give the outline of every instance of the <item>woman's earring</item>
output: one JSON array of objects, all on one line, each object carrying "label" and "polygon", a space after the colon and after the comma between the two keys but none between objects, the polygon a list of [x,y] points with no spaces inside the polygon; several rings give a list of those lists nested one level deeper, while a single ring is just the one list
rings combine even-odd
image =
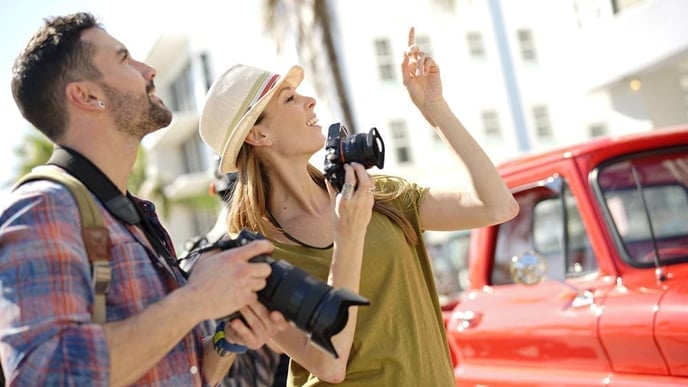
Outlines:
[{"label": "woman's earring", "polygon": [[101,108],[105,108],[105,103],[101,100],[98,101],[98,106]]},{"label": "woman's earring", "polygon": [[272,145],[272,141],[271,138],[268,137],[266,140],[266,141],[268,145]]}]

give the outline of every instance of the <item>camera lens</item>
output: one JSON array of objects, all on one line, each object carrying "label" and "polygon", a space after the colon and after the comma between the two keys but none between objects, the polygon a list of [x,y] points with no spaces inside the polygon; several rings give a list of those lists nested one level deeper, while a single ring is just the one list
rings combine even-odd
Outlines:
[{"label": "camera lens", "polygon": [[344,163],[355,162],[363,164],[366,169],[376,166],[382,169],[384,162],[384,144],[376,128],[372,128],[368,133],[361,133],[346,137],[342,140],[341,147],[341,157]]},{"label": "camera lens", "polygon": [[310,334],[311,341],[319,347],[337,357],[339,357],[331,341],[331,337],[343,329],[348,319],[348,307],[355,305],[369,305],[369,300],[345,289],[335,289],[323,282],[310,276],[307,272],[282,260],[276,261],[266,256],[258,256],[250,260],[254,262],[265,262],[270,264],[272,271],[267,280],[265,288],[258,292],[259,301],[269,309],[279,311],[298,328]]},{"label": "camera lens", "polygon": [[349,135],[345,127],[339,123],[335,123],[330,126],[328,130],[328,135],[326,143],[326,153],[324,167],[325,177],[339,193],[343,187],[345,174],[343,166],[346,163],[356,162],[361,164],[367,169],[376,166],[381,169],[384,165],[384,158],[385,152],[384,143],[377,129],[373,127],[367,134],[361,133],[353,135]]}]

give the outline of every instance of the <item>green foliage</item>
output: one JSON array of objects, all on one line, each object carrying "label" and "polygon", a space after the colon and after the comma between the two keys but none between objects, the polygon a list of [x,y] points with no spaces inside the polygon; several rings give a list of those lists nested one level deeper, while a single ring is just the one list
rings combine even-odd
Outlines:
[{"label": "green foliage", "polygon": [[[273,37],[278,54],[281,50],[286,37],[293,37],[296,44],[298,55],[301,63],[313,77],[309,76],[318,95],[323,96],[329,95],[335,97],[341,111],[342,120],[352,132],[356,133],[354,114],[348,95],[340,62],[337,58],[342,57],[335,42],[337,33],[332,22],[333,17],[329,1],[282,0],[265,0],[263,11],[263,21],[266,32]],[[302,17],[302,15],[312,15],[312,17]],[[311,52],[318,52],[318,55],[312,55]],[[334,90],[329,86],[334,84]]]},{"label": "green foliage", "polygon": [[137,153],[137,158],[128,179],[127,189],[133,194],[136,195],[145,181],[147,176],[146,174],[147,156],[145,150],[142,146],[139,146]]},{"label": "green foliage", "polygon": [[35,132],[25,135],[22,144],[13,149],[13,153],[17,156],[20,161],[18,170],[14,179],[15,181],[25,174],[31,171],[34,167],[47,162],[51,155],[53,150],[52,142],[40,132],[36,131]]},{"label": "green foliage", "polygon": [[[22,176],[29,172],[35,167],[48,161],[53,151],[53,145],[51,141],[40,132],[36,130],[24,136],[22,143],[12,150],[14,154],[19,160],[19,166],[13,181],[17,180]],[[147,159],[145,151],[143,147],[139,146],[137,158],[128,180],[128,187],[129,191],[135,194],[139,191],[146,178],[146,163]]]},{"label": "green foliage", "polygon": [[184,198],[180,198],[174,202],[177,203],[187,205],[195,209],[199,209],[204,210],[208,209],[213,210],[220,210],[222,202],[219,197],[215,195],[195,195]]}]

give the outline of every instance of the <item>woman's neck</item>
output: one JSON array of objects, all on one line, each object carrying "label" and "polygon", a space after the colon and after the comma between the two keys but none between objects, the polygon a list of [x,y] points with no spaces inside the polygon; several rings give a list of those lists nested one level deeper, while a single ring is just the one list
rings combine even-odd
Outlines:
[{"label": "woman's neck", "polygon": [[306,170],[301,173],[289,174],[285,173],[281,174],[274,174],[270,176],[271,190],[271,196],[268,204],[271,211],[274,215],[280,218],[289,218],[305,214],[318,214],[330,208],[330,201],[328,192],[315,182]]}]

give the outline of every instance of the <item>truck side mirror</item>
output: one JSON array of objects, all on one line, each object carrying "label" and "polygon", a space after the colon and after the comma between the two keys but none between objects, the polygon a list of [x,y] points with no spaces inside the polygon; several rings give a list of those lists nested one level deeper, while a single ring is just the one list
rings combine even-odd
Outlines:
[{"label": "truck side mirror", "polygon": [[513,282],[526,285],[535,285],[541,282],[546,277],[547,269],[545,259],[540,255],[532,251],[528,251],[519,256],[513,256],[510,265],[510,272]]}]

